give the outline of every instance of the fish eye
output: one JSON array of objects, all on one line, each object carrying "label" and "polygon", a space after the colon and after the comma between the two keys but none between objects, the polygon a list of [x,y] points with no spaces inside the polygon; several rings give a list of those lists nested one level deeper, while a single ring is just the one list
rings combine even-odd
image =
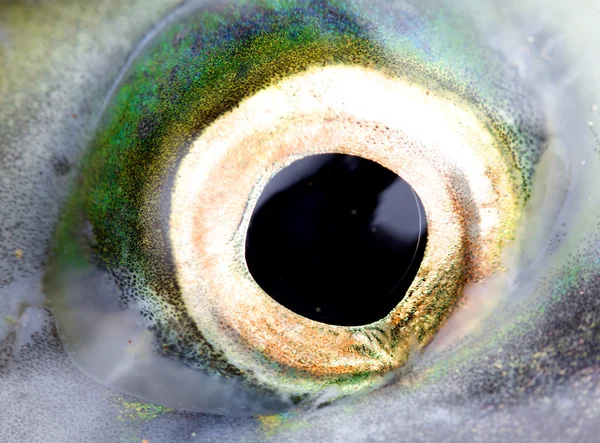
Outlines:
[{"label": "fish eye", "polygon": [[[330,388],[340,397],[375,386],[387,372],[403,367],[413,350],[427,345],[461,297],[464,284],[486,279],[500,266],[502,250],[515,237],[536,164],[546,145],[538,97],[514,78],[499,98],[495,92],[507,79],[490,77],[476,84],[480,71],[458,73],[454,67],[430,61],[419,48],[422,38],[380,24],[383,31],[375,32],[373,14],[353,4],[332,2],[291,8],[233,4],[215,12],[203,8],[168,25],[140,52],[115,88],[58,227],[44,284],[64,343],[77,365],[106,385],[162,405],[204,412],[251,414],[286,411],[293,405],[310,404]],[[377,285],[387,278],[376,273],[386,264],[399,274],[382,288],[384,296],[395,290],[418,252],[415,248],[386,257],[382,248],[366,256],[377,240],[369,220],[376,216],[373,205],[395,177],[403,177],[412,196],[402,206],[398,196],[396,213],[412,211],[427,221],[427,244],[401,292],[378,303]],[[305,194],[286,198],[286,219],[276,213],[260,216],[274,198],[257,208],[266,188],[296,164],[328,154],[338,155],[324,166],[330,177],[310,176]],[[271,238],[280,247],[268,261],[268,246],[255,240],[255,231],[263,229],[271,237],[280,229],[292,229],[286,238]],[[292,264],[286,258],[297,255],[290,242],[309,244],[308,234],[323,228],[308,256]],[[320,204],[325,179],[340,190]],[[284,281],[288,278],[285,303],[269,281]],[[353,257],[353,244],[365,231],[371,234]],[[373,280],[362,284],[352,278],[365,271]],[[133,357],[127,350],[130,340],[142,347]],[[335,231],[350,233],[333,247]],[[445,30],[438,30],[427,42],[445,38]],[[410,35],[415,47],[398,47]],[[314,225],[299,216],[320,217]],[[304,269],[310,259],[318,264]]]},{"label": "fish eye", "polygon": [[[45,229],[49,238],[36,268],[62,347],[79,371],[140,410],[196,412],[238,416],[260,416],[262,430],[307,412],[355,408],[391,394],[394,404],[407,404],[393,392],[424,392],[428,386],[443,386],[441,397],[477,399],[488,387],[479,382],[490,370],[503,390],[502,377],[512,377],[519,389],[528,383],[523,372],[567,348],[559,340],[537,352],[532,330],[553,330],[573,344],[574,368],[584,370],[597,353],[587,348],[594,331],[593,303],[581,307],[597,290],[597,228],[592,224],[597,144],[593,120],[581,122],[583,98],[559,90],[575,91],[577,73],[560,71],[570,56],[554,51],[556,41],[532,32],[518,45],[501,39],[512,34],[492,20],[489,5],[481,7],[481,16],[468,16],[471,6],[397,1],[368,4],[360,1],[260,2],[190,2],[146,20],[145,33],[128,57],[116,56],[122,73],[98,87],[107,93],[85,105],[96,110],[78,154],[58,147],[50,162],[57,177],[65,177],[62,197],[46,204],[61,209]],[[32,316],[35,297],[16,295],[7,310],[0,332],[18,343],[40,339],[15,334]],[[581,338],[547,322],[548,312],[560,320],[566,299],[582,319]],[[30,253],[8,236],[10,263],[24,263]],[[24,194],[5,178],[17,215],[28,203],[13,199]],[[468,383],[458,376],[474,366],[475,379]],[[499,402],[487,395],[479,404],[496,408]],[[551,374],[574,374],[560,366]],[[7,350],[9,366],[19,361]],[[10,372],[0,372],[0,380],[9,380]]]}]

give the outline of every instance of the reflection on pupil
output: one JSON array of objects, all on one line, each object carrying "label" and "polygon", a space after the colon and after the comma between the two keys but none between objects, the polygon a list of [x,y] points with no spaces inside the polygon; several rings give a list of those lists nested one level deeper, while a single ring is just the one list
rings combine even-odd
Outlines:
[{"label": "reflection on pupil", "polygon": [[425,248],[427,227],[422,203],[410,185],[390,170],[370,160],[344,154],[328,154],[311,156],[295,162],[280,172],[268,183],[257,204],[251,219],[246,242],[246,260],[250,273],[265,292],[278,302],[299,315],[328,324],[352,326],[367,324],[382,319],[400,302],[414,278],[421,262]]}]

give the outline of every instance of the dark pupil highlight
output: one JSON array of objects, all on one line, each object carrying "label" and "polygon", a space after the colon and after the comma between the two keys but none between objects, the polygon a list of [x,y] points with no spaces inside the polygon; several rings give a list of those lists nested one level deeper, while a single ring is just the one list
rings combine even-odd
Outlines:
[{"label": "dark pupil highlight", "polygon": [[325,154],[310,156],[295,162],[278,173],[267,185],[259,199],[250,221],[246,242],[246,261],[253,278],[268,295],[292,311],[307,318],[329,324],[349,326],[365,325],[382,319],[401,301],[414,278],[422,260],[426,244],[427,226],[424,209],[420,199],[409,184],[390,170],[370,160],[344,154]]}]

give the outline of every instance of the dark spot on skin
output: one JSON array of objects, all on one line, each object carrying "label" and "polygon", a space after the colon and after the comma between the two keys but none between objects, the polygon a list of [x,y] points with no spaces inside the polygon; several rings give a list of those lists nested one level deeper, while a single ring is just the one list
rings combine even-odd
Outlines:
[{"label": "dark spot on skin", "polygon": [[292,395],[290,398],[290,399],[294,405],[297,405],[301,403],[305,400],[309,398],[310,396],[309,394],[305,393],[306,394],[296,395]]},{"label": "dark spot on skin", "polygon": [[180,69],[179,65],[175,65],[172,69],[169,76],[169,80],[172,84],[176,79],[177,81],[177,74],[179,73]]},{"label": "dark spot on skin", "polygon": [[72,168],[71,164],[66,157],[60,156],[53,156],[52,162],[52,166],[54,171],[57,176],[62,177],[68,174]]},{"label": "dark spot on skin", "polygon": [[327,402],[325,402],[318,405],[317,406],[316,408],[319,410],[331,405],[333,403],[329,401]]},{"label": "dark spot on skin", "polygon": [[158,124],[154,116],[147,116],[141,118],[138,124],[137,128],[137,132],[140,139],[143,140],[147,139],[154,131],[158,125]]},{"label": "dark spot on skin", "polygon": [[0,341],[0,375],[8,375],[8,368],[10,363],[13,358],[13,349],[14,343],[16,339],[16,335],[14,331],[11,331],[1,343]]},{"label": "dark spot on skin", "polygon": [[[594,136],[598,145],[599,147],[600,145],[600,138],[598,134],[593,128],[592,126],[588,126],[589,130],[591,131]],[[595,150],[596,152],[600,152],[597,147]]]}]

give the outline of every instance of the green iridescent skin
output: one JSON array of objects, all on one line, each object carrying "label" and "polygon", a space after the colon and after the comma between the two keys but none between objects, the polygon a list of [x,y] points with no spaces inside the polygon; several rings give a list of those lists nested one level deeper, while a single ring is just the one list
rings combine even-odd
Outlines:
[{"label": "green iridescent skin", "polygon": [[[597,143],[584,168],[577,169],[580,196],[569,210],[573,220],[564,229],[565,240],[548,260],[547,269],[530,271],[531,278],[541,275],[543,284],[523,295],[532,299],[514,309],[520,316],[501,315],[501,331],[491,322],[484,333],[452,359],[437,363],[427,385],[392,386],[346,405],[332,406],[310,416],[284,416],[285,428],[265,436],[253,419],[222,419],[170,412],[164,417],[161,413],[142,429],[125,415],[107,390],[83,377],[68,364],[51,327],[42,326],[16,361],[12,325],[0,324],[0,399],[6,407],[0,419],[0,436],[9,441],[63,441],[74,438],[114,441],[133,432],[137,440],[164,441],[183,440],[195,432],[200,439],[305,441],[310,438],[328,438],[347,431],[356,440],[404,435],[426,440],[453,435],[469,438],[502,437],[520,441],[532,435],[591,440],[597,415],[597,391],[598,337],[597,307],[599,280],[597,209],[589,206],[598,189]],[[31,5],[14,1],[0,6],[0,123],[0,184],[4,200],[0,206],[0,226],[5,228],[0,258],[1,294],[17,293],[16,284],[38,281],[57,214],[74,182],[75,167],[64,179],[56,165],[77,165],[89,145],[80,128],[91,129],[104,96],[126,56],[146,30],[177,2],[148,1],[127,5],[106,0],[92,3],[59,1],[31,9]],[[514,78],[502,74],[514,68],[495,64],[481,53],[477,33],[471,33],[468,18],[463,23],[440,9],[439,5],[423,2],[418,26],[403,36],[377,35],[384,47],[403,51],[414,68],[429,62],[431,78],[472,98],[486,112],[502,107],[512,115],[510,100],[503,100]],[[137,223],[146,219],[137,204],[141,192],[150,186],[145,176],[160,177],[169,159],[178,158],[175,149],[144,160],[153,164],[156,175],[129,173],[122,183],[133,183],[127,199],[113,200],[120,192],[105,183],[95,202],[98,215],[110,205]],[[597,35],[586,42],[573,38],[573,31],[585,37],[598,29],[591,13],[587,27],[585,7],[575,26],[571,26],[569,10],[576,10],[567,4],[555,22],[564,29],[587,81],[598,78],[583,61],[597,58]],[[496,129],[510,141],[526,141],[513,157],[528,177],[539,153],[527,151],[538,142],[507,121]],[[89,194],[71,193],[72,211],[63,212],[63,223],[78,227],[81,213],[75,210],[83,200],[91,207]],[[65,230],[54,240],[73,254],[64,261],[70,266],[86,256]],[[591,111],[579,129],[583,142],[570,144],[571,150],[584,153],[593,134],[586,121],[600,122]],[[120,250],[107,249],[106,262],[144,267],[144,257],[137,261]],[[544,410],[545,399],[552,405],[564,399],[554,387],[564,385],[569,392],[566,397],[577,420],[572,420],[559,408]],[[128,249],[141,231],[115,221],[110,235],[120,233]],[[152,89],[166,79],[142,79],[138,85],[125,82],[119,91]],[[586,112],[600,102],[600,90],[591,83],[585,84]],[[491,25],[508,19],[497,10],[484,10],[476,19]],[[138,120],[149,112],[138,108],[129,117],[132,140],[139,141]],[[185,108],[176,110],[189,129],[201,128]],[[379,23],[383,30],[389,29],[393,14],[386,14],[382,5]],[[173,55],[172,39],[159,44],[164,56]],[[99,184],[83,174],[85,190]],[[82,164],[91,171],[92,152]],[[541,7],[528,3],[534,17]],[[101,133],[92,139],[97,153]],[[373,15],[377,12],[355,8],[355,12]],[[131,71],[142,69],[141,57]],[[440,416],[440,410],[449,411],[450,419]],[[502,9],[515,10],[516,6],[508,3]],[[214,21],[215,28],[224,25],[221,20]],[[517,53],[522,47],[515,45],[510,51]],[[135,244],[130,252],[141,255]],[[416,78],[428,78],[419,71]],[[156,73],[164,72],[158,63]]]}]

